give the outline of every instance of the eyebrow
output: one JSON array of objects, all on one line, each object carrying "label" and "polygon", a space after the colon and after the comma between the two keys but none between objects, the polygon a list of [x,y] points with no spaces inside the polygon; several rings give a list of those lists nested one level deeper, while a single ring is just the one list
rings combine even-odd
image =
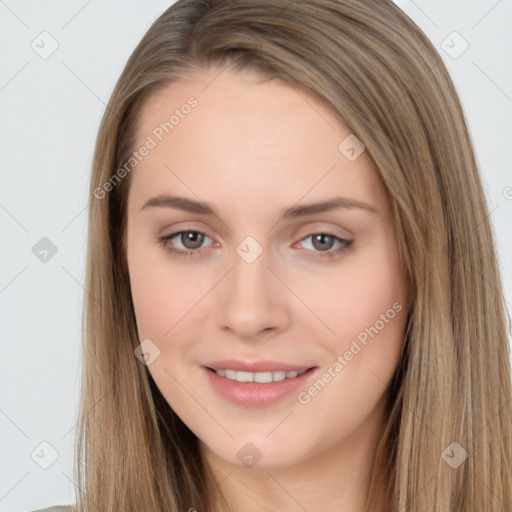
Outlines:
[{"label": "eyebrow", "polygon": [[[335,197],[324,201],[298,206],[293,206],[285,210],[282,216],[283,219],[293,219],[305,216],[336,210],[341,208],[346,209],[361,209],[378,215],[379,211],[371,205],[364,202],[359,201],[342,197]],[[149,208],[172,208],[203,215],[219,217],[214,207],[204,202],[197,201],[183,197],[164,195],[158,195],[148,199],[141,208],[141,210]]]}]

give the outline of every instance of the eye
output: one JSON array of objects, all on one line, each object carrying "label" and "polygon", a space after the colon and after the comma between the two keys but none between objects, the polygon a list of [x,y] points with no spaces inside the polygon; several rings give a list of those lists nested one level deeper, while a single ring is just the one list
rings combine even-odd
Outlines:
[{"label": "eye", "polygon": [[[202,232],[191,230],[183,230],[164,236],[158,238],[159,243],[169,252],[177,256],[184,257],[189,256],[200,255],[202,251],[201,248],[206,238],[213,240]],[[312,249],[308,249],[313,257],[327,257],[331,258],[337,256],[350,247],[353,241],[341,238],[329,233],[320,232],[311,234],[302,239],[301,244],[306,240],[311,239],[312,243]],[[332,251],[332,247],[338,244],[337,248]]]},{"label": "eye", "polygon": [[[200,248],[206,238],[212,239],[202,232],[190,230],[185,230],[177,232],[162,237],[158,237],[159,243],[169,252],[179,256],[192,256],[195,254],[200,254],[201,252]],[[182,248],[173,246],[171,243],[176,237],[177,243],[181,244]]]},{"label": "eye", "polygon": [[[309,235],[301,240],[301,242],[308,239],[311,239],[313,249],[309,249],[313,251],[312,257],[334,257],[338,255],[342,252],[348,249],[353,242],[352,240],[348,240],[341,238],[329,233],[315,233]],[[334,250],[330,250],[336,243],[340,245]]]}]

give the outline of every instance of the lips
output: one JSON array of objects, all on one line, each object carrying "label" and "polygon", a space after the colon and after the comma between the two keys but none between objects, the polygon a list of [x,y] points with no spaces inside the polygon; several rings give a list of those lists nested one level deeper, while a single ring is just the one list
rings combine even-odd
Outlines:
[{"label": "lips", "polygon": [[274,361],[254,361],[250,362],[238,360],[223,360],[208,363],[202,366],[208,382],[219,395],[237,405],[248,407],[264,407],[280,401],[295,392],[315,375],[317,367],[308,365],[287,363]]}]

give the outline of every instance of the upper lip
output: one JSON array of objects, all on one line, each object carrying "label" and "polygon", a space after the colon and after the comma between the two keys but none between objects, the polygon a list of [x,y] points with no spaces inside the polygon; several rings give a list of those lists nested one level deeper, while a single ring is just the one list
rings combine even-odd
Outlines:
[{"label": "upper lip", "polygon": [[202,366],[215,370],[224,369],[230,369],[238,371],[257,372],[282,371],[300,371],[312,368],[314,366],[299,364],[293,364],[275,361],[244,361],[232,359],[222,360],[207,363]]}]

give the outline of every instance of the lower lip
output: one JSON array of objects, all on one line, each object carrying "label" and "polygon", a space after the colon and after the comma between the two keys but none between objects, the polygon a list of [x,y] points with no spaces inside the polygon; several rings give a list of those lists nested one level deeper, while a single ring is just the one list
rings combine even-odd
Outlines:
[{"label": "lower lip", "polygon": [[215,391],[225,398],[234,403],[241,406],[254,407],[263,407],[277,402],[300,388],[311,375],[316,368],[311,368],[301,375],[297,377],[269,383],[243,383],[220,376],[205,367],[202,367]]}]

